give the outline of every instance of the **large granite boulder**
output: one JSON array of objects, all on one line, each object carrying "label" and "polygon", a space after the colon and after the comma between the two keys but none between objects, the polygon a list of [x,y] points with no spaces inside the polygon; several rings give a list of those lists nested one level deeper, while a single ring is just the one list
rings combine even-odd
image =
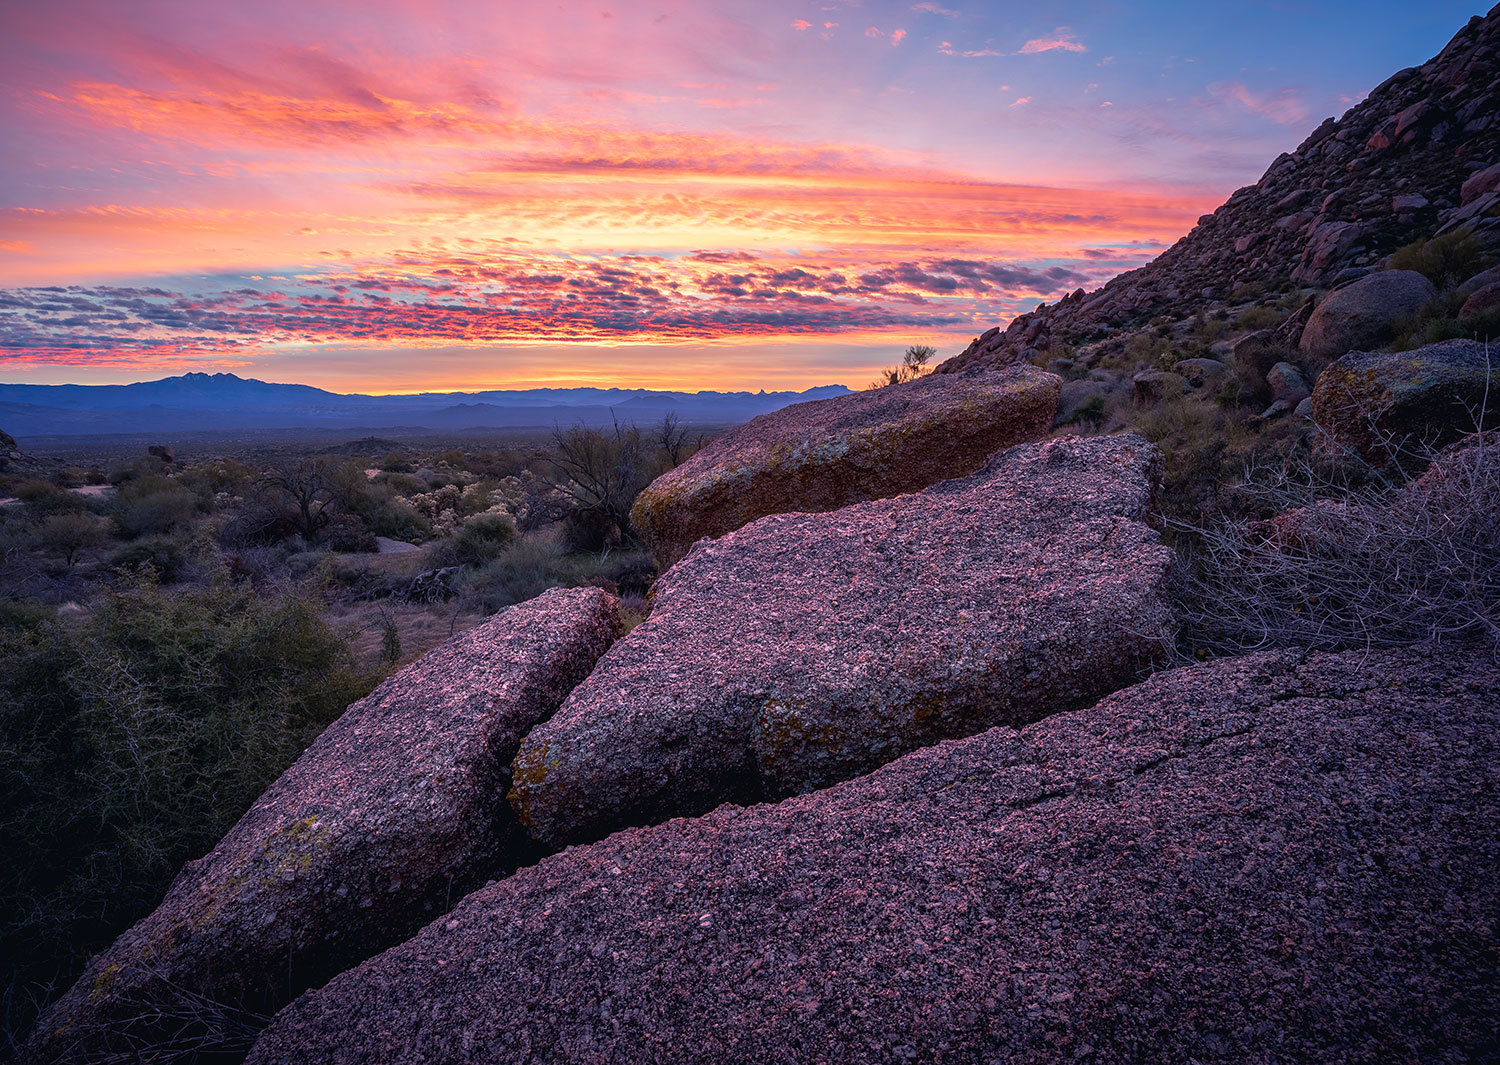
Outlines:
[{"label": "large granite boulder", "polygon": [[[266,1010],[413,933],[485,879],[517,863],[505,849],[525,846],[504,801],[509,761],[526,731],[551,714],[617,636],[617,601],[599,589],[551,590],[534,601],[514,607],[429,653],[350,707],[256,803],[209,855],[184,867],[161,905],[92,961],[77,984],[41,1018],[27,1055],[36,1062],[93,1062],[153,1047],[143,1061],[224,1049],[243,1031],[240,1010]],[[183,1014],[207,1016],[217,1009],[224,1031],[183,1023]]]},{"label": "large granite boulder", "polygon": [[1153,445],[1134,435],[1110,438],[1066,438],[1001,452],[980,474],[901,497],[851,506],[833,513],[773,515],[696,549],[658,582],[652,614],[611,650],[553,718],[529,734],[515,760],[512,801],[523,823],[549,847],[593,839],[620,827],[705,811],[723,802],[786,796],[861,774],[914,748],[1002,723],[1016,725],[1087,703],[1131,681],[1172,640],[1176,627],[1164,590],[1171,553],[1143,521],[1161,460]]},{"label": "large granite boulder", "polygon": [[1500,427],[1500,353],[1491,346],[1468,340],[1451,340],[1401,353],[1350,352],[1330,365],[1319,375],[1312,397],[1314,418],[1336,447],[1346,448],[1373,462],[1386,462],[1406,451],[1446,445],[1475,430],[1482,419],[1485,428]]},{"label": "large granite boulder", "polygon": [[1087,710],[922,749],[864,778],[788,801],[622,832],[599,844],[570,850],[477,892],[415,938],[312,992],[279,1015],[251,1053],[250,1065],[412,1065],[460,1062],[1036,1062],[1284,1062],[1493,1061],[1500,1022],[1500,876],[1500,669],[1486,649],[1458,645],[1430,652],[1266,653],[1160,674]]},{"label": "large granite boulder", "polygon": [[1301,335],[1298,348],[1304,355],[1317,360],[1336,359],[1351,351],[1380,345],[1388,340],[1401,321],[1414,315],[1438,294],[1430,280],[1415,271],[1387,270],[1373,273],[1328,294],[1312,313]]},{"label": "large granite boulder", "polygon": [[721,437],[649,486],[638,498],[631,516],[662,569],[674,563],[702,537],[717,537],[770,513],[829,511],[856,502],[888,497],[976,471],[995,450],[1047,434],[1057,409],[1061,380],[1030,365],[963,379],[933,375],[907,383],[791,406],[756,418]]}]

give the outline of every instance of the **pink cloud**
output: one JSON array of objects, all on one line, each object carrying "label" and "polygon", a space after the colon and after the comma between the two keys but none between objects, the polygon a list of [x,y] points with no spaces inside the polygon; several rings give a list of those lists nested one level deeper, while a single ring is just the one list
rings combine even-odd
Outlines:
[{"label": "pink cloud", "polygon": [[799,18],[792,23],[793,28],[799,31],[804,31],[812,27],[812,23],[804,19]]},{"label": "pink cloud", "polygon": [[1284,88],[1268,94],[1256,94],[1241,82],[1220,82],[1209,86],[1209,92],[1217,99],[1229,101],[1258,116],[1284,126],[1297,125],[1306,121],[1309,113],[1295,88]]},{"label": "pink cloud", "polygon": [[1036,54],[1054,50],[1064,50],[1069,52],[1080,53],[1087,51],[1086,46],[1078,41],[1073,31],[1067,27],[1058,27],[1048,36],[1030,40],[1023,45],[1018,54]]},{"label": "pink cloud", "polygon": [[914,12],[934,14],[949,18],[955,18],[959,17],[959,12],[955,10],[944,8],[930,0],[923,0],[910,8]]}]

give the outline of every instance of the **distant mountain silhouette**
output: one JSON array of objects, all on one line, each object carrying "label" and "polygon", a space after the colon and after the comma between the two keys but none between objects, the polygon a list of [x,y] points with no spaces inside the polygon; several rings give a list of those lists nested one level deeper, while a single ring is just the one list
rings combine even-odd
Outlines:
[{"label": "distant mountain silhouette", "polygon": [[794,403],[848,393],[843,385],[820,386],[800,392],[677,392],[587,387],[384,395],[342,394],[306,385],[267,382],[226,373],[189,373],[178,376],[124,385],[54,385],[0,384],[0,425],[18,436],[35,436],[244,429],[390,427],[446,429],[549,427],[556,425],[653,421],[672,413],[688,424],[732,424]]}]

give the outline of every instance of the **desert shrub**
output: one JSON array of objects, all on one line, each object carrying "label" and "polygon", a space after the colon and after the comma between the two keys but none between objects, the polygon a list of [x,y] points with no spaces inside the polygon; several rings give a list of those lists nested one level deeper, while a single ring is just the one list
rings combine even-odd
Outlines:
[{"label": "desert shrub", "polygon": [[1395,351],[1405,351],[1451,339],[1469,339],[1485,342],[1500,339],[1500,309],[1494,309],[1466,318],[1458,318],[1457,310],[1463,301],[1455,296],[1447,300],[1435,301],[1435,305],[1417,316],[1401,330],[1391,347]]},{"label": "desert shrub", "polygon": [[530,457],[521,451],[509,448],[493,451],[482,451],[470,456],[467,469],[482,477],[501,479],[519,475],[526,467]]},{"label": "desert shrub", "polygon": [[374,483],[387,485],[395,492],[403,496],[412,496],[425,492],[428,487],[426,482],[414,476],[408,471],[394,471],[378,475]]},{"label": "desert shrub", "polygon": [[[415,509],[382,475],[381,479],[352,486],[344,502],[347,512],[357,517],[373,535],[409,541],[421,541],[432,534],[431,522]],[[426,487],[414,478],[404,478],[413,482],[419,490]]]},{"label": "desert shrub", "polygon": [[1441,291],[1458,284],[1482,270],[1487,263],[1483,245],[1468,229],[1460,227],[1443,234],[1412,242],[1393,253],[1387,263],[1390,269],[1412,270],[1423,274]]},{"label": "desert shrub", "polygon": [[1220,311],[1210,315],[1200,308],[1193,318],[1190,335],[1197,346],[1205,348],[1227,334],[1229,328],[1226,312]]},{"label": "desert shrub", "polygon": [[122,484],[112,508],[122,536],[132,539],[139,536],[165,534],[189,526],[200,514],[208,509],[207,502],[186,486],[169,477],[147,473]]},{"label": "desert shrub", "polygon": [[492,613],[507,606],[534,598],[551,587],[574,584],[577,574],[566,558],[555,535],[540,534],[518,539],[494,560],[463,575],[460,585],[460,594],[466,606],[482,613]]},{"label": "desert shrub", "polygon": [[1178,359],[1172,342],[1169,336],[1159,336],[1144,332],[1138,332],[1130,337],[1124,345],[1123,354],[1127,365],[1149,364],[1154,367],[1169,366]]},{"label": "desert shrub", "polygon": [[1246,309],[1239,314],[1235,325],[1240,329],[1254,331],[1273,328],[1281,324],[1285,316],[1283,312],[1272,306],[1257,305]]},{"label": "desert shrub", "polygon": [[445,554],[446,564],[477,566],[493,561],[516,539],[516,528],[507,516],[496,514],[485,514],[470,519],[461,526],[453,536]]},{"label": "desert shrub", "polygon": [[1231,301],[1242,302],[1259,299],[1267,293],[1265,283],[1258,282],[1242,282],[1235,285],[1230,294]]},{"label": "desert shrub", "polygon": [[901,361],[896,367],[882,370],[869,387],[873,389],[912,381],[930,372],[931,368],[927,365],[930,359],[937,354],[936,349],[926,345],[911,345],[906,348]]},{"label": "desert shrub", "polygon": [[6,860],[0,866],[0,932],[7,946],[2,964],[8,988],[6,1030],[12,1036],[30,1021],[28,1000],[67,987],[85,960],[155,904],[183,862],[208,850],[259,794],[348,703],[368,692],[378,678],[357,668],[346,644],[321,620],[316,603],[291,595],[260,599],[246,587],[228,585],[170,592],[146,581],[127,581],[120,590],[103,593],[83,625],[70,629],[53,622],[17,628],[0,626],[0,829],[6,841]]},{"label": "desert shrub", "polygon": [[180,578],[187,565],[187,559],[181,548],[173,541],[162,539],[150,539],[131,544],[116,552],[109,560],[109,566],[118,572],[136,574],[148,569],[162,585],[173,583]]},{"label": "desert shrub", "polygon": [[338,552],[349,552],[370,553],[378,551],[378,544],[375,533],[370,530],[358,516],[348,513],[337,515],[322,531],[319,541],[330,550]]},{"label": "desert shrub", "polygon": [[1380,478],[1343,479],[1305,462],[1260,476],[1252,487],[1278,516],[1268,521],[1238,520],[1216,527],[1191,526],[1189,563],[1184,570],[1181,597],[1187,644],[1200,653],[1238,653],[1277,645],[1328,649],[1393,646],[1459,636],[1480,638],[1500,654],[1500,437],[1490,433],[1486,447],[1475,436],[1440,455],[1424,475],[1394,487]]},{"label": "desert shrub", "polygon": [[562,520],[564,539],[567,549],[572,552],[599,552],[613,546],[618,546],[622,541],[618,524],[602,511],[586,508],[576,507],[567,511]]},{"label": "desert shrub", "polygon": [[56,611],[36,602],[0,599],[0,630],[27,631],[36,629],[56,619]]},{"label": "desert shrub", "polygon": [[36,545],[43,550],[56,553],[69,568],[88,551],[108,542],[111,526],[108,520],[88,512],[74,511],[51,514],[40,523],[36,531]]},{"label": "desert shrub", "polygon": [[1075,425],[1088,425],[1097,426],[1104,421],[1107,413],[1107,401],[1105,396],[1098,395],[1089,398],[1075,408],[1068,418],[1066,424]]},{"label": "desert shrub", "polygon": [[616,422],[609,430],[578,425],[554,433],[553,472],[544,479],[553,496],[566,507],[565,526],[572,549],[590,551],[635,538],[629,515],[637,495],[664,469],[662,457],[637,427]]},{"label": "desert shrub", "polygon": [[82,496],[45,480],[37,479],[27,479],[13,483],[9,490],[17,498],[23,501],[31,512],[40,516],[87,509],[87,500]]}]

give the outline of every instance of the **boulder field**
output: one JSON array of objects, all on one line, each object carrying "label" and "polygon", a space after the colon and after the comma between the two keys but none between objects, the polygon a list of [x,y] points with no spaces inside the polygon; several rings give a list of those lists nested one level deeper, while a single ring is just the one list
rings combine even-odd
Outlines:
[{"label": "boulder field", "polygon": [[1143,521],[1159,476],[1160,454],[1138,435],[1101,438],[1068,437],[1001,451],[980,473],[907,495],[847,507],[829,514],[776,514],[698,547],[657,582],[651,615],[613,648],[552,718],[531,732],[515,758],[512,805],[535,837],[552,848],[598,838],[617,828],[704,812],[723,802],[786,796],[859,775],[912,749],[1001,723],[1015,725],[1088,703],[1130,682],[1171,644],[1177,626],[1165,592],[1172,553]]},{"label": "boulder field", "polygon": [[1493,1060],[1500,1023],[1500,877],[1500,668],[1484,648],[1461,646],[1316,655],[1274,651],[1161,673],[1088,709],[911,752],[866,777],[780,802],[621,832],[596,845],[571,849],[476,892],[413,938],[305,995],[278,1016],[250,1053],[251,1065],[603,1062],[1352,1062]]},{"label": "boulder field", "polygon": [[530,853],[504,802],[510,760],[527,730],[551,714],[617,636],[618,602],[599,589],[555,589],[509,610],[423,656],[348,709],[263,795],[208,856],[185,866],[160,906],[91,962],[78,984],[43,1015],[28,1046],[28,1060],[46,1062],[134,1061],[141,1048],[153,1048],[142,1060],[167,1060],[194,1050],[226,1050],[235,1033],[203,1026],[215,1014],[231,1020],[242,1010],[267,1011],[365,957],[403,940],[487,878],[516,865],[516,853]]},{"label": "boulder field", "polygon": [[995,450],[1046,435],[1057,410],[1061,379],[1028,365],[963,380],[931,376],[906,383],[785,407],[731,430],[642,491],[632,511],[632,520],[663,570],[685,555],[700,538],[721,536],[755,519],[772,513],[829,511],[853,503],[897,495],[978,470]]}]

